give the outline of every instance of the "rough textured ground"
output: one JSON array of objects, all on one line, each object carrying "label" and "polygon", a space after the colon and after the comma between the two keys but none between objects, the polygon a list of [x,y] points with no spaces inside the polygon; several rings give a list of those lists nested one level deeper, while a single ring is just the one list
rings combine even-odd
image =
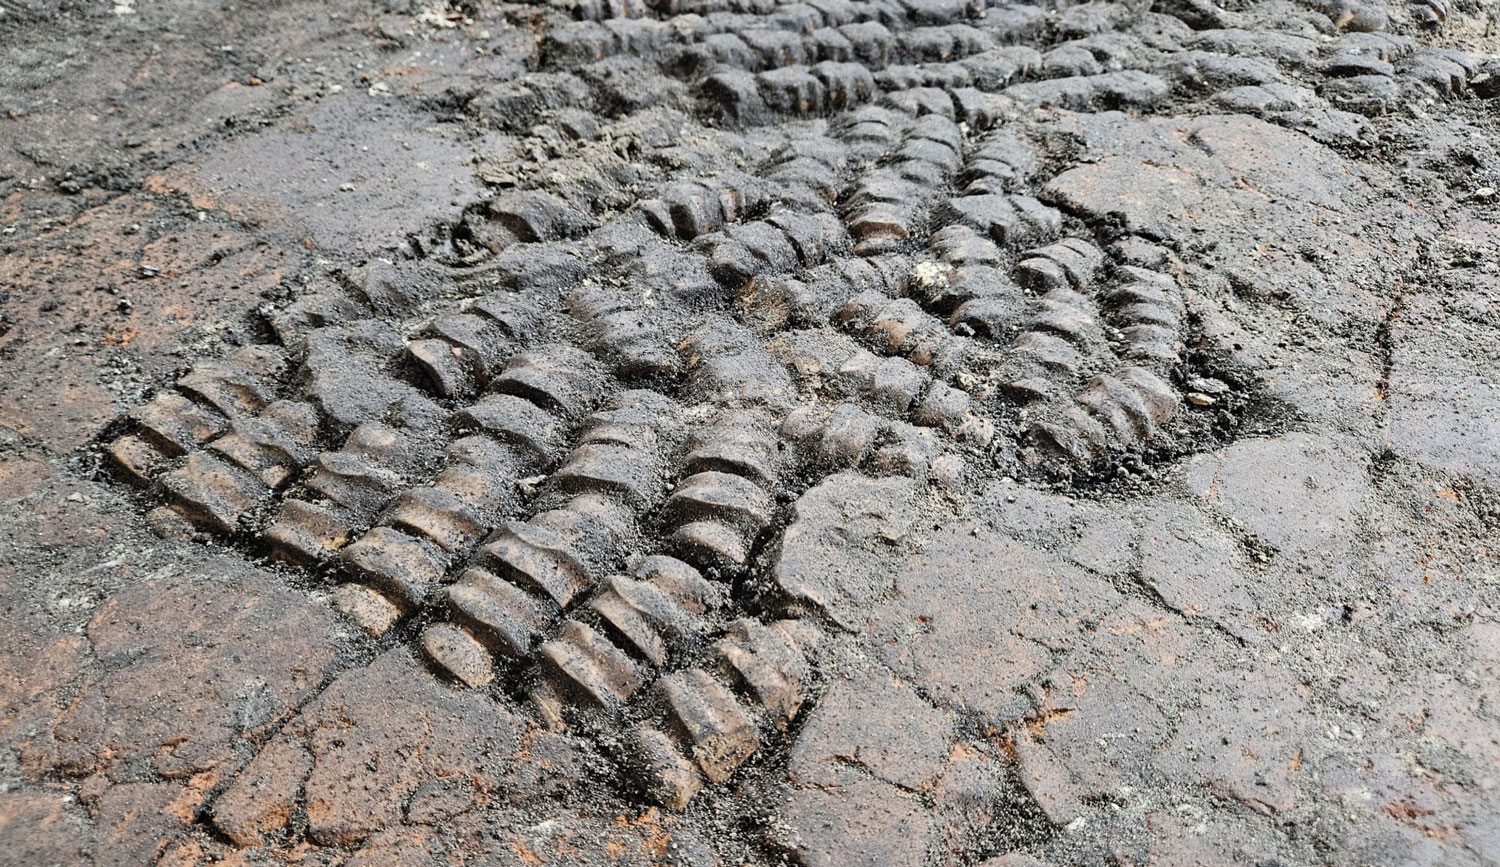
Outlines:
[{"label": "rough textured ground", "polygon": [[113,864],[1487,865],[1500,863],[1500,97],[1493,4],[1172,1],[1033,5],[972,0],[591,0],[438,6],[392,0],[227,5],[166,0],[0,1],[0,865]]}]

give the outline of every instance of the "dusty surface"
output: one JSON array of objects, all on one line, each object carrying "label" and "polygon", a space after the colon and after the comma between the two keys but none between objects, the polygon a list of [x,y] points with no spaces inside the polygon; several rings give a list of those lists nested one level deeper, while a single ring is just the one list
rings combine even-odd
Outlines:
[{"label": "dusty surface", "polygon": [[1030,6],[944,0],[495,4],[0,1],[0,865],[113,864],[1492,865],[1500,860],[1500,134],[1494,5],[1161,1]]}]

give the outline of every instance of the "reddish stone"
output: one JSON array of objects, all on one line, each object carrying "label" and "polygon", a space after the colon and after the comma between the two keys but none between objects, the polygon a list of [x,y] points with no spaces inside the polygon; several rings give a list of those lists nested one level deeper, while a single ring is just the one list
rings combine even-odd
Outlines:
[{"label": "reddish stone", "polygon": [[283,719],[316,689],[337,659],[335,618],[326,608],[243,567],[222,564],[203,574],[168,578],[137,584],[104,603],[88,625],[89,641],[102,667],[90,676],[55,729],[53,745],[36,744],[33,762],[53,762],[80,772],[144,759],[165,777],[183,777],[215,766],[227,759],[236,740],[258,736]]},{"label": "reddish stone", "polygon": [[312,767],[312,758],[302,745],[288,738],[278,737],[265,746],[236,776],[232,785],[214,802],[212,812],[214,824],[239,846],[260,845],[267,833],[274,833],[285,828],[293,812],[304,781]]},{"label": "reddish stone", "polygon": [[915,521],[914,505],[915,484],[909,479],[898,477],[873,479],[850,472],[836,474],[802,496],[794,506],[792,522],[783,535],[775,570],[777,584],[789,595],[815,603],[841,624],[854,629],[860,625],[870,600],[888,591],[891,583],[889,568],[891,548],[902,540]]},{"label": "reddish stone", "polygon": [[846,784],[797,789],[779,813],[785,838],[781,843],[805,867],[841,867],[854,864],[888,867],[919,867],[926,864],[932,824],[928,811],[915,797],[885,783],[868,779],[854,779]]},{"label": "reddish stone", "polygon": [[1208,512],[1229,518],[1269,550],[1262,553],[1265,558],[1281,557],[1303,567],[1318,578],[1344,576],[1349,564],[1349,548],[1358,524],[1356,513],[1367,490],[1364,459],[1351,453],[1350,448],[1332,439],[1294,432],[1275,439],[1241,441],[1220,452],[1197,456],[1189,461],[1181,487]]},{"label": "reddish stone", "polygon": [[[199,319],[244,311],[247,293],[272,286],[281,278],[274,254],[254,250],[223,260],[225,250],[248,246],[250,237],[215,223],[188,223],[169,236],[175,248],[169,262],[159,252],[166,239],[153,242],[148,233],[129,229],[159,218],[159,205],[139,195],[124,195],[93,208],[31,240],[23,254],[0,258],[0,284],[22,287],[29,303],[12,305],[14,325],[0,340],[11,361],[7,375],[0,383],[0,422],[62,453],[93,438],[120,409],[106,379],[102,357],[124,347],[143,355],[160,371],[176,365],[165,354],[181,339],[183,327]],[[155,262],[172,272],[147,279],[141,269]],[[23,386],[37,381],[50,383],[42,392]],[[118,293],[98,291],[113,284]],[[122,298],[133,305],[122,310]]]},{"label": "reddish stone", "polygon": [[0,863],[19,866],[24,865],[75,864],[83,863],[90,849],[93,835],[86,817],[71,803],[71,799],[59,792],[14,792],[0,794]]},{"label": "reddish stone", "polygon": [[[410,800],[433,779],[464,778],[474,791],[461,797],[472,801],[489,800],[502,795],[505,776],[516,750],[520,728],[512,713],[489,697],[469,691],[458,692],[437,682],[403,647],[386,652],[368,666],[342,675],[287,725],[287,732],[306,740],[314,762],[304,788],[310,837],[321,844],[348,846],[401,822]],[[464,809],[450,792],[442,811],[449,815]]]},{"label": "reddish stone", "polygon": [[1116,606],[1121,595],[1107,582],[1036,549],[972,525],[954,525],[932,533],[922,551],[896,565],[895,592],[875,605],[868,624],[876,651],[891,668],[942,707],[973,709],[1000,727],[1028,709],[1015,691],[1047,667],[1050,652],[1083,643],[1086,625]]},{"label": "reddish stone", "polygon": [[182,785],[169,783],[123,783],[111,787],[99,800],[95,807],[96,840],[94,855],[94,867],[133,867],[154,862],[188,825],[169,808],[182,789]]},{"label": "reddish stone", "polygon": [[910,688],[876,667],[856,671],[851,679],[836,679],[805,724],[792,750],[789,773],[793,782],[810,787],[837,781],[841,770],[852,764],[862,766],[877,778],[909,790],[927,788],[942,772],[949,752],[947,715],[926,703]]}]

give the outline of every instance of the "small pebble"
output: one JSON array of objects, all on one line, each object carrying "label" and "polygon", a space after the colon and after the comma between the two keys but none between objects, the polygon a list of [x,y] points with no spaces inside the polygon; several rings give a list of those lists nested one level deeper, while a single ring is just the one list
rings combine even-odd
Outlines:
[{"label": "small pebble", "polygon": [[962,487],[965,467],[964,459],[958,455],[946,454],[935,459],[932,464],[930,477],[933,482],[943,489],[950,491],[956,491]]}]

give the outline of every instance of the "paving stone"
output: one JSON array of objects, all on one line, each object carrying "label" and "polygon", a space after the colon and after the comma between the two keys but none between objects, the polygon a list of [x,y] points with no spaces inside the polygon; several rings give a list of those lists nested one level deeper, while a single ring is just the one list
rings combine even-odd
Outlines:
[{"label": "paving stone", "polygon": [[520,727],[513,714],[481,696],[451,692],[431,678],[422,676],[420,666],[404,648],[384,652],[371,665],[344,673],[286,724],[286,731],[305,742],[313,763],[305,784],[308,833],[313,840],[324,844],[348,846],[401,821],[406,803],[429,780],[460,775],[472,780],[477,794],[502,792],[504,775],[517,748]]},{"label": "paving stone", "polygon": [[796,717],[808,694],[814,672],[809,664],[808,654],[818,644],[817,632],[793,620],[778,621],[766,626],[750,618],[741,618],[730,625],[720,640],[714,644],[713,650],[747,688],[749,695],[766,712],[777,729],[785,730]]},{"label": "paving stone", "polygon": [[1027,854],[1013,852],[982,861],[979,867],[1046,867],[1046,863]]},{"label": "paving stone", "polygon": [[1279,605],[1261,606],[1252,590],[1264,580],[1253,569],[1241,546],[1197,510],[1174,504],[1164,504],[1147,515],[1140,544],[1141,559],[1140,574],[1142,583],[1158,595],[1167,606],[1189,618],[1205,617],[1252,645],[1268,640],[1265,630],[1276,620]]},{"label": "paving stone", "polygon": [[1081,792],[1067,769],[1052,752],[1036,743],[1028,733],[1021,733],[1014,744],[1018,774],[1023,785],[1033,801],[1037,804],[1048,822],[1055,826],[1064,827],[1082,817],[1085,807],[1081,799]]},{"label": "paving stone", "polygon": [[176,814],[172,806],[180,787],[168,783],[121,783],[110,787],[95,804],[95,846],[93,863],[97,865],[127,865],[153,862],[160,856],[174,837],[186,830],[191,815]]},{"label": "paving stone", "polygon": [[701,670],[691,669],[661,680],[661,691],[672,721],[685,738],[692,756],[707,779],[715,783],[723,783],[745,759],[759,747],[754,724],[743,708],[726,688]]},{"label": "paving stone", "polygon": [[1049,494],[1018,483],[1014,479],[1003,478],[988,485],[983,497],[995,528],[1019,541],[1062,553],[1071,562],[1105,575],[1124,574],[1133,568],[1136,562],[1135,519],[1133,515],[1113,515],[1093,504],[1072,496]]},{"label": "paving stone", "polygon": [[1101,631],[1116,637],[1104,665],[1132,689],[1178,714],[1174,733],[1152,762],[1169,779],[1207,786],[1216,796],[1240,802],[1252,810],[1275,816],[1297,806],[1299,788],[1309,771],[1302,763],[1322,735],[1309,703],[1310,691],[1276,664],[1247,670],[1218,659],[1213,648],[1223,648],[1226,640],[1192,630],[1176,617],[1130,603],[1101,622]]},{"label": "paving stone", "polygon": [[1163,101],[1169,89],[1166,83],[1156,76],[1136,70],[1127,70],[1020,84],[1008,88],[1004,93],[1025,105],[1062,108],[1078,111],[1103,110],[1131,107],[1148,107]]},{"label": "paving stone", "polygon": [[[1121,215],[1127,228],[1161,238],[1183,237],[1193,231],[1232,235],[1231,226],[1304,222],[1315,209],[1384,208],[1374,200],[1374,188],[1342,171],[1339,156],[1301,136],[1249,118],[1207,117],[1192,122],[1138,121],[1102,116],[1081,122],[1079,132],[1100,146],[1130,153],[1064,172],[1045,185],[1049,195],[1092,213]],[[1379,303],[1352,283],[1337,279],[1362,256],[1378,257],[1392,270],[1415,251],[1408,245],[1394,245],[1391,258],[1376,253],[1376,238],[1350,235],[1335,225],[1321,231],[1329,248],[1341,250],[1340,255],[1317,265],[1292,263],[1283,251],[1258,252],[1248,240],[1223,249],[1219,268],[1240,270],[1257,293],[1294,297],[1316,316],[1331,322],[1352,317],[1378,318]],[[1391,234],[1399,240],[1426,229],[1421,218],[1393,215]],[[1186,198],[1186,187],[1178,183],[1187,171],[1220,180]],[[1172,128],[1207,144],[1209,150],[1195,150],[1166,138]],[[1232,182],[1234,176],[1243,177],[1261,193],[1255,193]],[[1200,217],[1195,223],[1186,220],[1189,212]]]},{"label": "paving stone", "polygon": [[884,782],[857,779],[844,785],[797,789],[781,812],[787,838],[782,844],[803,864],[813,865],[861,864],[918,865],[926,863],[928,839],[932,826],[924,808],[909,795]]},{"label": "paving stone", "polygon": [[1494,786],[1493,473],[1494,151],[1480,133],[1499,67],[1452,47],[1478,44],[1471,7],[1353,2],[992,5],[968,1],[580,0],[459,10],[297,0],[250,14],[127,1],[67,19],[46,3],[8,4],[7,148],[0,148],[0,356],[0,537],[0,739],[0,852],[43,863],[639,863],[706,864],[1480,863],[1500,842]]},{"label": "paving stone", "polygon": [[239,846],[248,847],[261,843],[267,834],[273,834],[287,827],[296,808],[303,783],[312,769],[312,757],[302,745],[289,739],[278,737],[265,745],[237,776],[232,785],[212,803],[213,824]]},{"label": "paving stone", "polygon": [[937,820],[935,852],[939,861],[953,861],[980,851],[992,851],[993,843],[984,841],[985,831],[1004,815],[1016,788],[999,750],[990,744],[961,741],[953,745],[942,775],[931,788],[934,816]]},{"label": "paving stone", "polygon": [[1313,578],[1337,577],[1346,569],[1345,555],[1357,528],[1360,503],[1367,490],[1365,462],[1335,441],[1303,434],[1289,434],[1279,438],[1241,442],[1217,456],[1191,461],[1183,482],[1184,489],[1212,513],[1226,517],[1275,552],[1311,572]]},{"label": "paving stone", "polygon": [[87,817],[62,793],[36,793],[8,792],[0,796],[0,844],[4,845],[6,863],[16,865],[33,864],[69,864],[84,863],[92,847],[92,830]]},{"label": "paving stone", "polygon": [[489,653],[480,642],[466,631],[448,624],[436,624],[424,629],[422,638],[423,648],[431,658],[472,688],[483,686],[494,679]]},{"label": "paving stone", "polygon": [[[27,292],[37,303],[16,304],[7,313],[6,343],[16,353],[5,387],[0,387],[0,423],[64,453],[93,438],[120,408],[94,353],[126,341],[155,374],[169,374],[178,362],[168,359],[180,336],[174,312],[185,299],[181,291],[127,291],[129,312],[120,311],[121,296],[93,290],[97,279],[135,282],[142,266],[165,266],[150,235],[129,230],[162,215],[160,204],[145,190],[106,201],[91,199],[89,206],[54,221],[28,241],[26,250],[6,257],[0,277],[9,287],[51,285],[47,298]],[[252,249],[250,235],[213,224],[183,226],[176,236],[171,265],[181,278],[194,280],[196,311],[211,318],[244,309],[244,292],[270,288],[277,281],[273,274],[291,245]],[[19,387],[24,381],[50,382],[55,387],[44,394]],[[73,240],[86,234],[94,242],[81,248]],[[46,311],[46,298],[68,300]]]},{"label": "paving stone", "polygon": [[441,846],[437,845],[435,830],[430,827],[407,828],[403,827],[377,834],[363,842],[345,863],[351,867],[376,867],[380,865],[392,865],[396,867],[415,867],[432,862],[434,858],[441,857]]},{"label": "paving stone", "polygon": [[[126,590],[106,601],[87,626],[94,657],[117,665],[88,678],[69,712],[56,724],[54,760],[78,770],[117,769],[140,761],[171,780],[218,767],[245,738],[258,736],[284,720],[313,693],[338,660],[333,614],[244,567],[218,561],[198,575],[152,580]],[[162,703],[169,685],[173,699]]]},{"label": "paving stone", "polygon": [[1242,862],[1254,863],[1253,859],[1275,859],[1284,856],[1271,835],[1251,822],[1215,816],[1210,821],[1196,820],[1191,817],[1161,811],[1152,814],[1152,818],[1162,822],[1160,839],[1152,843],[1146,857],[1158,857],[1172,851],[1174,858],[1182,858],[1184,864],[1203,865]]},{"label": "paving stone", "polygon": [[[941,707],[971,711],[997,723],[1020,715],[1024,703],[1014,691],[1045,670],[1050,652],[1082,643],[1085,627],[1116,606],[1120,598],[1110,585],[1044,553],[988,530],[972,527],[951,527],[932,531],[922,552],[905,559],[897,567],[893,594],[873,607],[867,625],[875,651],[891,668]],[[970,576],[956,583],[954,575]]]},{"label": "paving stone", "polygon": [[[1500,452],[1495,451],[1500,435],[1492,428],[1497,415],[1493,409],[1500,397],[1491,378],[1484,371],[1493,369],[1494,328],[1439,312],[1435,298],[1414,301],[1407,313],[1397,319],[1391,335],[1393,358],[1387,399],[1390,403],[1389,435],[1392,447],[1402,454],[1446,472],[1464,475],[1491,486],[1500,484]],[[1441,341],[1423,341],[1419,336],[1438,328],[1447,338]]]},{"label": "paving stone", "polygon": [[792,751],[788,773],[794,782],[803,786],[836,785],[847,765],[858,765],[875,777],[905,790],[925,790],[943,771],[949,752],[946,715],[924,702],[914,691],[877,668],[854,672],[853,678],[834,681],[814,712],[808,718]]},{"label": "paving stone", "polygon": [[[49,769],[58,757],[55,751],[26,744],[33,739],[45,743],[38,735],[49,731],[63,711],[55,700],[57,692],[77,677],[80,664],[85,662],[86,642],[82,636],[60,635],[47,629],[45,622],[18,609],[3,629],[0,656],[0,704],[0,732],[14,745],[22,760],[38,763],[38,770]],[[8,581],[1,586],[8,596],[20,597],[19,588]]]},{"label": "paving stone", "polygon": [[1095,672],[1073,677],[1053,676],[1043,699],[1038,721],[1026,727],[1027,748],[1041,768],[1050,768],[1050,774],[1063,776],[1059,791],[1072,793],[1074,804],[1059,796],[1054,802],[1054,810],[1065,805],[1078,810],[1077,800],[1085,798],[1117,798],[1149,777],[1171,728],[1167,719],[1149,695],[1142,694],[1107,672]]},{"label": "paving stone", "polygon": [[914,483],[898,477],[874,479],[851,473],[839,473],[803,496],[795,505],[792,523],[785,532],[776,564],[776,581],[785,592],[814,603],[843,625],[858,629],[869,600],[891,587],[887,572],[891,548],[900,544],[915,522]]}]

